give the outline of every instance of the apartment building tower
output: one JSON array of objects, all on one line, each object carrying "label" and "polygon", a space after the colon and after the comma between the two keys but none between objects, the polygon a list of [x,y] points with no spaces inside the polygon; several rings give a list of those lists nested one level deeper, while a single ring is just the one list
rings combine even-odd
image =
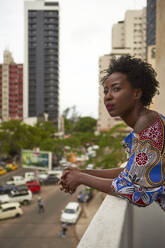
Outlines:
[{"label": "apartment building tower", "polygon": [[156,0],[147,0],[147,14],[146,12],[147,17],[146,34],[146,39],[147,47],[146,51],[147,55],[147,62],[151,64],[154,69],[156,68]]},{"label": "apartment building tower", "polygon": [[164,95],[165,89],[165,66],[165,48],[164,50],[165,44],[165,35],[164,31],[165,23],[165,14],[164,16],[165,10],[165,1],[163,0],[158,0],[160,1],[156,1],[156,64],[157,80],[159,81],[160,85],[159,91],[160,93],[159,95],[155,96],[154,103],[154,109],[158,111],[160,113],[164,115],[165,115],[165,107],[164,109],[165,103],[165,99]]},{"label": "apartment building tower", "polygon": [[25,44],[24,57],[24,118],[31,117],[39,117],[48,114],[48,119],[53,121],[58,126],[59,104],[59,3],[55,1],[39,0],[35,0],[33,1],[26,1],[24,4],[24,23],[25,27],[24,40]]},{"label": "apartment building tower", "polygon": [[156,0],[147,0],[147,14],[146,12],[147,18],[147,29],[146,38],[147,46],[151,45],[155,45],[156,43]]},{"label": "apartment building tower", "polygon": [[23,65],[21,64],[16,64],[13,59],[11,52],[7,50],[5,50],[3,56],[3,60],[4,58],[3,64],[0,65],[0,117],[1,121],[18,120],[22,120],[23,118]]},{"label": "apartment building tower", "polygon": [[[128,53],[133,56],[146,60],[146,8],[144,8],[140,10],[127,10],[125,14],[125,19],[113,25],[112,30],[112,50],[111,54],[119,54]],[[125,52],[123,50],[124,48]]]}]

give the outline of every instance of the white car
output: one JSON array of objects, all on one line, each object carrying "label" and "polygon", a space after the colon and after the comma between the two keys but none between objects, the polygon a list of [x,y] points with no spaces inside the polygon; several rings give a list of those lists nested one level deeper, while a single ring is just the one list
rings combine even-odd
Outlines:
[{"label": "white car", "polygon": [[21,185],[26,184],[26,181],[24,177],[22,176],[15,176],[11,177],[9,181],[6,182],[6,184]]},{"label": "white car", "polygon": [[52,171],[48,171],[48,175],[54,175],[58,177],[58,178],[62,178],[61,177],[63,173],[63,171],[61,170],[50,170]]},{"label": "white car", "polygon": [[22,208],[21,210],[20,205],[18,202],[14,202],[12,203],[8,203],[0,205],[0,219],[4,219],[14,217],[18,217],[22,215],[23,213]]},{"label": "white car", "polygon": [[36,176],[34,172],[25,172],[24,178],[26,182],[33,181],[37,180],[36,179]]},{"label": "white car", "polygon": [[61,217],[61,222],[64,223],[69,223],[73,224],[76,223],[79,217],[82,210],[79,203],[75,202],[71,202],[67,204],[65,208],[62,212]]},{"label": "white car", "polygon": [[94,165],[92,164],[88,164],[86,168],[88,170],[90,170],[94,168]]},{"label": "white car", "polygon": [[38,181],[42,183],[48,176],[48,175],[47,171],[43,171],[45,172],[39,172],[37,175]]},{"label": "white car", "polygon": [[29,204],[32,200],[32,193],[31,191],[26,189],[27,190],[16,191],[12,191],[8,194],[0,195],[0,202],[1,204],[6,203],[13,202],[17,202],[21,203],[25,205]]}]

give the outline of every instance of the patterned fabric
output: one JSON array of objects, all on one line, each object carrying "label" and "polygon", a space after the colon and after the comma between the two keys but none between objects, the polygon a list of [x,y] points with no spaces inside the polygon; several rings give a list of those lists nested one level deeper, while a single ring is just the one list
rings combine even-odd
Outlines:
[{"label": "patterned fabric", "polygon": [[162,115],[158,115],[158,117],[153,124],[144,130],[139,134],[132,132],[125,138],[124,142],[124,146],[127,147],[127,152],[129,149],[129,156],[126,168],[124,170],[118,177],[113,180],[112,187],[114,191],[118,193],[119,196],[125,197],[133,203],[140,206],[147,206],[153,202],[153,201],[157,201],[165,211],[165,177],[164,173],[165,157],[165,151],[164,147],[165,139],[164,135],[165,125],[165,119]]}]

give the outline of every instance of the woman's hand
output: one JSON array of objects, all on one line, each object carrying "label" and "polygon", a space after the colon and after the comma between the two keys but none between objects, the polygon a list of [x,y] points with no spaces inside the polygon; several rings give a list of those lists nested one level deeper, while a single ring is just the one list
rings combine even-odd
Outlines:
[{"label": "woman's hand", "polygon": [[72,194],[73,193],[74,193],[77,188],[80,184],[79,178],[81,173],[81,170],[79,168],[71,167],[67,167],[64,172],[59,182],[59,183],[62,187],[61,186],[61,190],[63,190],[67,193],[68,192]]}]

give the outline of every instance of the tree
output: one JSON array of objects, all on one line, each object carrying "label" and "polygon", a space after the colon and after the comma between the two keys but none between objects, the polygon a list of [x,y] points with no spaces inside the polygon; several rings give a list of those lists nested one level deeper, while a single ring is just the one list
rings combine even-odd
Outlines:
[{"label": "tree", "polygon": [[75,125],[79,118],[79,115],[76,109],[76,106],[72,106],[71,108],[66,108],[63,112],[64,121],[65,133],[72,133],[74,129]]},{"label": "tree", "polygon": [[77,121],[73,130],[75,132],[91,132],[93,133],[96,127],[96,119],[95,119],[91,117],[80,117]]},{"label": "tree", "polygon": [[12,155],[19,154],[22,147],[26,142],[28,135],[28,125],[24,124],[21,121],[17,120],[10,120],[12,121],[4,122],[2,123],[0,127],[0,139],[1,149],[2,153]]}]

